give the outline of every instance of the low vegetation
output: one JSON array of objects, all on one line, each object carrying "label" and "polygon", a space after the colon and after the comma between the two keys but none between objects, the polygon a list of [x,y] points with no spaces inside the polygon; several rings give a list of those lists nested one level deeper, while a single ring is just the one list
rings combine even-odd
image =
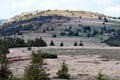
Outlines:
[{"label": "low vegetation", "polygon": [[120,46],[120,30],[117,30],[117,32],[106,40],[104,42],[108,44],[110,46]]},{"label": "low vegetation", "polygon": [[109,80],[104,76],[106,75],[104,75],[100,72],[99,72],[96,78],[96,80]]},{"label": "low vegetation", "polygon": [[41,54],[42,58],[46,59],[47,58],[53,59],[57,58],[57,55],[55,54],[45,53],[43,53]]}]

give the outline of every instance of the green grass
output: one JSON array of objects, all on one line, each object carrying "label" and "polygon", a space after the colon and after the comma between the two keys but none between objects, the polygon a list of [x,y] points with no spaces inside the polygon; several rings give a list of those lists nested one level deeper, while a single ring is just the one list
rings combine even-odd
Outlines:
[{"label": "green grass", "polygon": [[108,21],[109,23],[120,24],[120,21],[110,20]]},{"label": "green grass", "polygon": [[82,37],[87,37],[87,33],[81,32],[79,32],[79,36]]},{"label": "green grass", "polygon": [[103,41],[109,38],[109,36],[102,34],[104,35],[97,35],[94,37]]}]

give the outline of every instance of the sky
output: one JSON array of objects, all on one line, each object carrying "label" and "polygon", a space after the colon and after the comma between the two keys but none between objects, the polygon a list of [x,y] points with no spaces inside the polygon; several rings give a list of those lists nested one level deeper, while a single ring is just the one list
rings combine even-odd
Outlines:
[{"label": "sky", "polygon": [[31,11],[40,10],[49,10],[47,9],[54,10],[77,10],[96,12],[106,14],[104,15],[119,17],[120,15],[120,0],[1,0],[0,3],[0,19],[8,19],[14,16],[22,13],[23,12]]}]

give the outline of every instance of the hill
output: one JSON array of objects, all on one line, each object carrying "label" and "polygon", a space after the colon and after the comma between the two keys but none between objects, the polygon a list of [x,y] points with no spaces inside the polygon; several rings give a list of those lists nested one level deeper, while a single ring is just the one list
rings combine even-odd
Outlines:
[{"label": "hill", "polygon": [[[107,16],[102,14],[90,12],[84,11],[78,11],[60,10],[46,10],[44,11],[40,11],[26,12],[15,16],[10,19],[9,19],[5,22],[0,24],[0,32],[1,36],[5,36],[18,35],[18,36],[20,35],[25,36],[25,40],[26,38],[27,40],[32,38],[39,37],[41,36],[46,38],[50,37],[51,40],[51,38],[70,37],[75,37],[94,38],[98,39],[101,41],[103,41],[107,39],[112,36],[115,36],[120,29],[119,24],[120,24],[120,20],[113,17]],[[48,42],[50,42],[49,40]]]},{"label": "hill", "polygon": [[[47,10],[45,11],[40,11],[26,12],[19,15],[17,15],[13,17],[0,25],[3,29],[0,30],[0,33],[3,35],[9,35],[18,33],[19,31],[28,30],[32,30],[36,28],[40,28],[45,22],[45,24],[48,23],[57,21],[57,23],[59,22],[63,22],[64,24],[64,22],[69,20],[69,22],[71,18],[76,18],[76,17],[80,18],[78,17],[88,18],[88,20],[86,19],[88,23],[85,24],[88,25],[89,25],[90,22],[89,22],[91,19],[92,17],[92,19],[100,17],[101,18],[106,18],[113,19],[108,16],[106,16],[102,14],[89,12],[83,11],[73,11],[65,10],[67,11],[63,10]],[[95,22],[93,23],[97,23],[99,22]]]}]

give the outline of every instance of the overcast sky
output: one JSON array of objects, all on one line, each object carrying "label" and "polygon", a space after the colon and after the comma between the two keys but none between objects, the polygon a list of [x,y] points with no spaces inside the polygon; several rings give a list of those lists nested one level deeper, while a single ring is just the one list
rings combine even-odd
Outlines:
[{"label": "overcast sky", "polygon": [[120,0],[1,0],[0,3],[0,18],[3,19],[7,19],[12,17],[23,12],[31,11],[40,10],[47,10],[49,9],[54,10],[56,9],[61,10],[81,10],[95,12],[104,13],[102,14],[113,16],[118,16],[119,18],[120,14]]}]

